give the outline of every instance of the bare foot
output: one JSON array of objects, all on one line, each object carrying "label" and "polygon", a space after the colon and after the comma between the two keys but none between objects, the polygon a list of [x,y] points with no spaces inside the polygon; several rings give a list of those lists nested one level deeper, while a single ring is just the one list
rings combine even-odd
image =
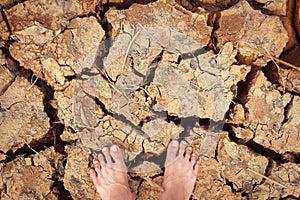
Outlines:
[{"label": "bare foot", "polygon": [[192,148],[187,146],[189,145],[184,141],[179,142],[177,141],[172,141],[169,145],[167,151],[167,155],[165,163],[165,168],[163,184],[164,190],[162,193],[160,193],[159,199],[164,200],[188,200],[190,197],[194,188],[199,168],[199,163],[196,156],[192,152]]},{"label": "bare foot", "polygon": [[134,199],[131,192],[129,188],[127,172],[127,168],[125,164],[122,152],[116,145],[112,145],[110,148],[104,147],[102,151],[105,157],[105,161],[102,154],[99,154],[98,159],[94,164],[94,169],[90,169],[90,175],[97,190],[102,200],[130,200]]}]

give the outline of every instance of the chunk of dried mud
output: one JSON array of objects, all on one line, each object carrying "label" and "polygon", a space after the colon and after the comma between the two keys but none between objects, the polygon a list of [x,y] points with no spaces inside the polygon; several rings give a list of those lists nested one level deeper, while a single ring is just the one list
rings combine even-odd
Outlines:
[{"label": "chunk of dried mud", "polygon": [[287,10],[287,2],[289,1],[285,0],[270,1],[266,0],[255,0],[255,2],[262,4],[263,4],[261,8],[268,11],[268,14],[276,15],[281,16],[286,16]]},{"label": "chunk of dried mud", "polygon": [[269,180],[264,181],[264,183],[257,186],[253,189],[252,197],[255,198],[263,199],[278,198],[284,198],[290,196],[300,197],[299,175],[300,171],[300,165],[295,163],[285,163],[283,164],[276,164],[272,169],[269,176],[268,177],[273,181],[267,181]]},{"label": "chunk of dried mud", "polygon": [[[160,155],[168,145],[171,139],[179,139],[179,137],[180,133],[184,130],[182,128],[177,126],[173,123],[167,123],[167,122],[160,119],[156,119],[151,121],[144,126],[142,130],[143,130],[148,134],[149,138],[146,139],[148,140],[144,140],[143,147],[145,152],[152,152],[158,155]],[[158,132],[153,132],[153,130],[158,130]]]},{"label": "chunk of dried mud", "polygon": [[73,133],[69,131],[64,131],[60,136],[60,137],[62,140],[63,141],[70,143],[72,143],[79,139],[79,135],[77,133]]},{"label": "chunk of dried mud", "polygon": [[[8,21],[12,30],[12,32],[23,31],[23,30],[33,26],[37,22],[39,22],[41,26],[52,31],[53,36],[57,36],[69,23],[69,20],[74,18],[79,15],[84,16],[94,12],[99,0],[90,0],[83,2],[76,0],[72,0],[67,2],[59,0],[60,1],[50,1],[52,2],[40,1],[29,0],[24,2],[17,4],[11,8],[5,10],[5,13],[8,17]],[[26,20],[23,19],[26,18]]]},{"label": "chunk of dried mud", "polygon": [[64,123],[65,126],[74,126],[74,117],[72,111],[73,102],[74,92],[74,86],[76,82],[76,80],[71,80],[69,86],[67,87],[61,91],[54,91],[54,97],[52,101],[50,102],[53,108],[55,108],[57,111],[57,115],[61,122]]},{"label": "chunk of dried mud", "polygon": [[[36,86],[31,87],[30,83],[26,79],[21,77],[17,77],[10,87],[8,88],[2,96],[0,96],[0,104],[2,109],[0,119],[1,125],[0,123],[1,144],[0,151],[6,152],[9,150],[16,151],[20,147],[34,140],[38,140],[42,138],[46,135],[50,127],[49,123],[49,119],[47,115],[44,110],[44,105],[43,101],[44,95]],[[28,90],[29,86],[31,88]]]},{"label": "chunk of dried mud", "polygon": [[219,142],[218,151],[218,160],[221,165],[221,176],[233,183],[233,188],[236,190],[242,189],[247,192],[250,189],[256,184],[260,183],[263,178],[251,173],[248,168],[257,172],[263,175],[268,164],[268,159],[262,156],[256,154],[249,150],[246,146],[238,145],[236,143],[229,141],[226,137]]},{"label": "chunk of dried mud", "polygon": [[280,17],[283,24],[288,34],[288,37],[289,39],[287,44],[283,51],[284,52],[288,51],[297,46],[298,42],[297,36],[297,32],[294,21],[294,15],[295,11],[296,1],[286,1],[286,16],[284,16]]},{"label": "chunk of dried mud", "polygon": [[236,96],[237,94],[238,87],[238,83],[241,81],[245,81],[246,75],[250,72],[251,68],[250,66],[244,65],[238,65],[234,64],[236,61],[235,57],[237,56],[237,50],[236,50],[231,42],[226,42],[223,46],[218,55],[216,59],[217,65],[221,67],[222,69],[221,73],[223,78],[225,87],[225,91],[227,99],[225,105],[224,105],[227,111],[228,110],[230,104]]},{"label": "chunk of dried mud", "polygon": [[[281,89],[286,90],[290,92],[294,92],[299,93],[300,91],[300,74],[299,70],[297,70],[288,66],[275,61],[277,65],[273,64],[266,68],[266,76],[273,82],[279,84]],[[284,56],[282,58],[285,62],[290,63],[295,66],[295,67],[300,66],[300,62],[298,58],[299,56],[300,47],[296,46],[293,50],[290,51],[288,55]]]},{"label": "chunk of dried mud", "polygon": [[245,106],[249,112],[248,118],[244,124],[248,123],[253,130],[257,128],[258,125],[265,126],[275,131],[279,131],[275,128],[280,128],[276,126],[280,124],[284,118],[284,108],[290,100],[291,95],[287,94],[281,95],[279,91],[270,83],[262,72],[258,72],[256,76],[256,81],[251,87],[248,94],[248,100]]},{"label": "chunk of dried mud", "polygon": [[[253,141],[269,149],[271,149],[279,153],[291,152],[300,152],[294,140],[298,137],[297,122],[296,122],[299,117],[297,113],[297,107],[292,106],[288,112],[288,106],[293,97],[288,93],[282,94],[276,89],[276,87],[269,82],[262,72],[258,72],[256,76],[254,84],[251,87],[248,94],[248,100],[245,106],[247,112],[245,112],[243,107],[239,104],[235,104],[230,115],[230,121],[235,124],[242,125],[240,128],[235,128],[234,131],[237,136],[245,141],[249,141],[254,133]],[[298,105],[298,98],[295,97],[292,104]],[[284,117],[288,113],[288,118]]]},{"label": "chunk of dried mud", "polygon": [[[134,174],[135,173],[137,172],[137,174],[144,176],[142,177],[147,177],[149,178],[150,176],[154,176],[163,172],[159,165],[156,164],[152,162],[144,161],[144,162],[137,166],[132,169]],[[145,172],[143,173],[140,172]]]},{"label": "chunk of dried mud", "polygon": [[201,156],[209,157],[210,158],[214,158],[215,156],[216,151],[219,139],[220,138],[222,138],[228,134],[227,132],[221,132],[216,135],[209,130],[208,131],[209,127],[207,126],[201,126],[197,123],[196,122],[195,126],[186,133],[184,139],[190,144],[193,149],[193,151],[196,155]]},{"label": "chunk of dried mud", "polygon": [[137,179],[129,178],[128,183],[129,181],[129,186],[131,190],[133,196],[136,197],[138,192],[138,189],[140,185],[142,180],[141,179]]},{"label": "chunk of dried mud", "polygon": [[[282,96],[279,91],[278,92],[260,71],[255,83],[252,87],[249,92],[249,100],[245,105],[249,113],[244,125],[248,124],[251,129],[255,131],[255,136],[253,141],[267,148],[273,149],[275,151],[281,153],[288,151],[293,147],[289,145],[286,145],[286,139],[289,138],[289,131],[282,126],[285,118],[284,116],[285,110],[286,105],[291,101],[291,95],[287,93]],[[293,135],[297,138],[297,130]]]},{"label": "chunk of dried mud", "polygon": [[6,8],[6,9],[11,7],[17,4],[18,3],[22,2],[23,1],[25,0],[2,0],[0,3],[1,7]]},{"label": "chunk of dried mud", "polygon": [[[121,31],[127,31],[139,27],[138,22],[145,28],[154,27],[170,29],[178,31],[182,33],[191,37],[202,44],[202,46],[206,46],[210,39],[210,35],[213,27],[208,27],[206,23],[208,14],[207,12],[193,13],[184,9],[179,6],[176,6],[175,2],[166,2],[159,0],[161,1],[152,2],[145,5],[138,4],[134,4],[127,9],[120,11],[116,9],[112,8],[106,13],[107,21],[111,24],[112,28],[112,36],[114,36]],[[140,15],[141,12],[144,15]]]},{"label": "chunk of dried mud", "polygon": [[227,122],[239,125],[243,125],[246,119],[246,111],[244,109],[243,105],[242,105],[238,103],[233,103],[233,108],[231,108],[227,119],[226,120]]},{"label": "chunk of dried mud", "polygon": [[0,38],[4,40],[8,40],[9,38],[9,34],[10,36],[9,30],[6,23],[4,19],[4,17],[1,11],[0,14]]},{"label": "chunk of dried mud", "polygon": [[300,2],[298,1],[296,1],[295,10],[295,14],[294,19],[296,27],[298,32],[298,36],[300,36]]},{"label": "chunk of dried mud", "polygon": [[80,71],[85,62],[85,58],[90,54],[93,49],[97,48],[104,36],[104,32],[100,25],[95,17],[91,16],[91,17],[72,19],[61,34],[55,35],[51,34],[52,30],[46,27],[44,27],[38,22],[32,20],[32,25],[17,32],[13,30],[13,35],[17,41],[11,45],[9,49],[13,57],[26,69],[30,69],[40,78],[47,81],[56,90],[63,90],[69,83],[66,77],[75,76]]},{"label": "chunk of dried mud", "polygon": [[139,194],[137,198],[140,199],[147,200],[158,199],[159,193],[162,192],[162,188],[161,186],[163,181],[163,177],[161,176],[159,176],[152,179],[147,179],[143,182],[139,188]]},{"label": "chunk of dried mud", "polygon": [[240,139],[241,142],[245,143],[249,141],[254,138],[254,131],[250,129],[246,128],[243,128],[238,126],[236,127],[232,127],[232,129],[234,133],[236,138]]},{"label": "chunk of dried mud", "polygon": [[199,12],[200,9],[204,9],[202,8],[197,7],[197,6],[193,1],[185,0],[175,0],[175,2],[179,4],[187,10],[191,11],[192,12]]},{"label": "chunk of dried mud", "polygon": [[267,62],[271,60],[266,52],[264,48],[274,57],[278,57],[282,52],[288,41],[288,35],[279,17],[265,15],[260,12],[255,10],[249,5],[247,1],[243,0],[229,9],[221,12],[221,16],[219,20],[219,24],[220,28],[217,30],[215,35],[218,39],[218,48],[220,48],[227,42],[232,42],[236,46],[242,61],[247,64],[252,63],[259,66],[265,66]]},{"label": "chunk of dried mud", "polygon": [[29,163],[25,161],[24,157],[19,157],[13,161],[6,164],[6,166],[1,171],[1,175],[3,182],[6,186],[6,191],[1,193],[1,199],[5,200],[12,199],[57,199],[57,196],[52,193],[51,188],[54,181],[49,178],[52,178],[52,174],[48,171],[44,170],[42,166],[33,166]]},{"label": "chunk of dried mud", "polygon": [[[230,7],[239,1],[237,0],[193,0],[190,2],[193,2],[198,6],[202,7],[211,11],[215,11],[224,10]],[[180,2],[184,2],[188,0],[179,0]]]},{"label": "chunk of dried mud", "polygon": [[64,155],[60,154],[55,151],[53,146],[50,147],[43,151],[40,151],[32,157],[32,162],[34,166],[40,166],[44,169],[43,170],[51,174],[59,173],[57,174],[61,176],[64,174],[64,170],[63,161]]},{"label": "chunk of dried mud", "polygon": [[90,155],[88,149],[78,143],[77,145],[68,145],[65,150],[68,154],[67,161],[65,168],[64,183],[65,188],[69,191],[73,199],[87,199],[87,200],[99,198],[98,194],[95,189],[89,174],[89,164],[90,160],[89,159]]},{"label": "chunk of dried mud", "polygon": [[205,199],[243,199],[238,193],[234,194],[229,186],[227,185],[225,180],[221,173],[222,171],[222,166],[217,160],[213,159],[206,159],[206,158],[200,160],[200,169],[198,173],[197,179],[194,191],[193,192],[192,199],[198,199],[196,200]]},{"label": "chunk of dried mud", "polygon": [[277,138],[275,137],[271,139],[271,143],[273,147],[274,150],[280,153],[289,152],[300,153],[300,148],[298,144],[300,135],[300,126],[299,122],[300,118],[300,99],[298,96],[294,96],[292,103],[292,106],[288,112],[287,117],[287,121],[283,123],[281,127],[280,126],[279,135],[281,137]]},{"label": "chunk of dried mud", "polygon": [[19,74],[19,70],[16,62],[8,55],[3,51],[5,50],[0,49],[0,66],[5,68],[9,69],[10,72],[14,74],[14,76],[18,75]]}]

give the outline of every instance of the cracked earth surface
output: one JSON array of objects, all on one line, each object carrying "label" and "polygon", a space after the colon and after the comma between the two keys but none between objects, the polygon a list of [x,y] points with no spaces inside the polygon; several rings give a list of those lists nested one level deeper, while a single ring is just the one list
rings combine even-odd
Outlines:
[{"label": "cracked earth surface", "polygon": [[65,1],[5,0],[0,2],[0,172],[0,199],[99,199],[89,175],[89,170],[96,154],[105,146],[114,143],[119,145],[124,151],[126,163],[129,169],[129,180],[131,189],[138,199],[156,199],[162,188],[163,167],[166,147],[171,139],[185,139],[192,147],[196,154],[201,155],[200,169],[191,199],[300,199],[300,66],[300,4],[299,0],[279,0],[275,1],[257,0],[113,0],[73,0]]}]

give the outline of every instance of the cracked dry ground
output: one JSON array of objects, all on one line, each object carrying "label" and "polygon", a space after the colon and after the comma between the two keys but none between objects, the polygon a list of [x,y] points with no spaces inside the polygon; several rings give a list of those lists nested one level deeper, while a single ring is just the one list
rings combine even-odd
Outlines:
[{"label": "cracked dry ground", "polygon": [[[157,199],[163,175],[162,165],[165,158],[165,148],[171,139],[186,139],[197,153],[205,154],[201,159],[201,165],[192,199],[300,199],[300,71],[300,4],[299,0],[278,0],[274,1],[260,0],[176,0],[88,0],[84,1],[76,0],[2,0],[0,16],[0,162],[1,177],[0,182],[0,199],[99,199],[88,173],[95,155],[103,146],[115,143],[123,147],[130,172],[130,186],[137,199]],[[151,33],[150,27],[165,28]],[[221,127],[218,134],[208,134]],[[130,98],[124,98],[121,93],[127,93]],[[195,42],[199,43],[208,53],[201,48]],[[150,42],[154,37],[157,42]]]}]

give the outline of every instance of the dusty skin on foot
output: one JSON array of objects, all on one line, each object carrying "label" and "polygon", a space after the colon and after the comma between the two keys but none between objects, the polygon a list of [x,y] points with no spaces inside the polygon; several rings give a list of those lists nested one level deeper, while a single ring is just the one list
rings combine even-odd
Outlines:
[{"label": "dusty skin on foot", "polygon": [[195,154],[192,154],[192,148],[184,141],[179,142],[174,140],[169,145],[167,151],[167,155],[165,163],[165,168],[163,184],[164,191],[159,196],[159,200],[188,200],[192,194],[196,180],[199,168],[199,163]]},{"label": "dusty skin on foot", "polygon": [[[196,155],[192,154],[192,148],[184,141],[179,142],[174,139],[168,146],[165,164],[165,170],[163,184],[164,191],[159,196],[159,200],[182,200],[189,199],[193,191],[199,168],[199,164]],[[124,162],[122,151],[114,144],[110,149],[106,147],[102,149],[105,158],[100,154],[97,161],[94,164],[94,169],[91,169],[91,177],[98,192],[103,200],[116,200],[121,199],[125,200],[134,199],[134,198],[130,191],[128,183],[127,168]]]},{"label": "dusty skin on foot", "polygon": [[102,151],[105,157],[105,160],[102,154],[99,154],[98,159],[94,164],[94,169],[91,169],[90,174],[94,184],[102,200],[130,200],[134,199],[134,198],[129,188],[127,172],[127,168],[125,164],[122,152],[116,145],[112,145],[110,148],[104,147]]}]

